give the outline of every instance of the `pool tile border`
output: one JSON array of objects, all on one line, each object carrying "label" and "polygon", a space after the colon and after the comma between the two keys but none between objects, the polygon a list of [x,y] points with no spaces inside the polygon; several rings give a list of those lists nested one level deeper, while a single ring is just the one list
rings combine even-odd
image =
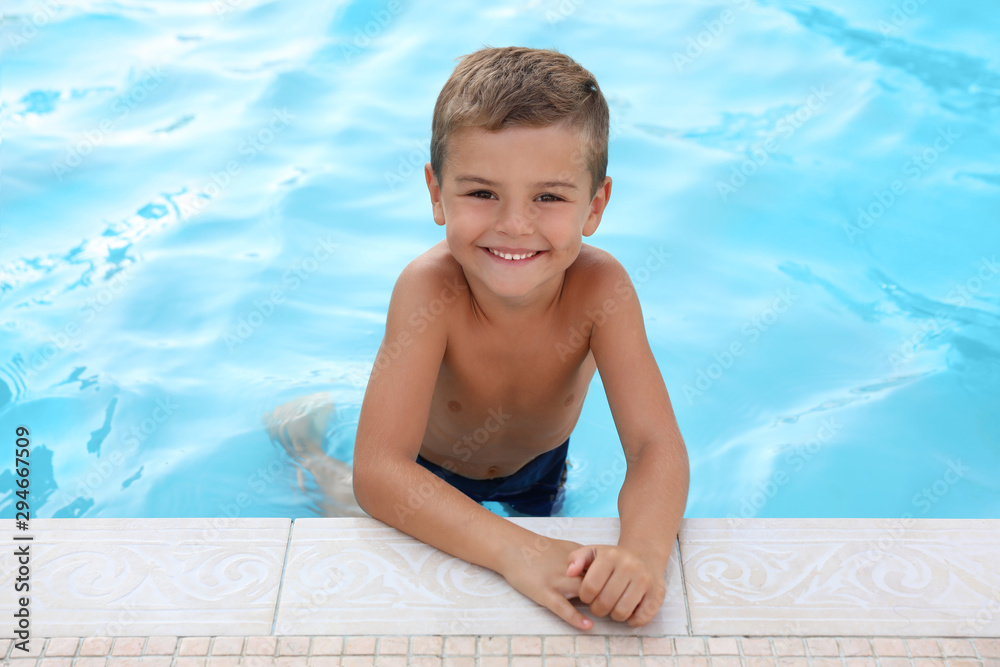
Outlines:
[{"label": "pool tile border", "polygon": [[693,634],[788,635],[865,635],[873,632],[895,636],[1000,636],[1000,520],[788,519],[727,520],[693,519],[683,522],[679,539]]},{"label": "pool tile border", "polygon": [[[240,633],[270,633],[291,523],[291,519],[34,519],[31,523],[30,542],[20,541],[18,545],[30,544],[30,609],[34,633],[44,636],[118,635],[143,635],[160,632],[166,627],[176,634],[215,634],[237,626]],[[0,591],[13,597],[14,548],[0,551]],[[8,535],[7,544],[16,544]]]},{"label": "pool tile border", "polygon": [[[325,519],[299,519],[294,524],[276,617],[275,634],[344,634],[371,635],[386,631],[386,609],[392,608],[391,630],[399,634],[443,634],[460,635],[487,631],[499,634],[515,634],[527,626],[537,634],[563,634],[567,626],[561,619],[511,588],[499,574],[465,562],[370,519],[338,519],[334,527]],[[584,544],[614,544],[618,538],[618,520],[613,518],[578,519],[512,518],[512,522],[549,537],[574,540]],[[642,632],[652,634],[683,634],[688,632],[679,563],[675,549],[666,574],[667,593],[662,611]],[[635,629],[607,618],[596,618],[593,632],[608,634],[633,634]]]},{"label": "pool tile border", "polygon": [[[278,637],[329,636],[519,636],[529,627],[533,636],[561,636],[570,628],[552,614],[522,597],[496,574],[449,556],[371,518],[281,519],[41,519],[32,521],[32,635],[38,637],[151,636],[144,649],[158,651],[159,637]],[[600,618],[590,634],[598,636],[673,637],[729,637],[809,637],[818,648],[825,637],[883,637],[886,650],[903,637],[1000,638],[1000,520],[921,520],[917,521],[818,519],[688,519],[683,522],[676,556],[667,573],[669,595],[656,620],[640,629]],[[570,518],[511,518],[539,533],[587,543],[615,543],[618,519]],[[12,596],[12,549],[0,553],[0,591]],[[339,573],[321,602],[306,595],[317,591],[311,583],[333,572]],[[134,657],[137,648],[122,641],[113,657]],[[922,660],[945,659],[928,644],[925,652],[907,657]],[[200,648],[193,639],[186,641],[183,657],[195,657]],[[861,649],[851,649],[851,659],[872,658]],[[85,651],[102,652],[92,639]],[[880,557],[864,556],[875,544]],[[323,620],[337,613],[340,623]]]},{"label": "pool tile border", "polygon": [[925,667],[1000,667],[1000,639],[966,638],[959,646],[942,637],[903,638],[883,637],[815,637],[681,636],[646,637],[547,635],[480,635],[430,636],[372,635],[368,636],[309,636],[276,638],[272,636],[52,638],[38,641],[38,648],[27,658],[11,655],[10,640],[0,640],[0,654],[11,667],[47,667],[54,664],[69,667],[113,667],[117,665],[245,665],[253,667],[272,665],[501,665],[654,665],[722,667],[729,665],[803,665],[807,667],[871,665]]}]

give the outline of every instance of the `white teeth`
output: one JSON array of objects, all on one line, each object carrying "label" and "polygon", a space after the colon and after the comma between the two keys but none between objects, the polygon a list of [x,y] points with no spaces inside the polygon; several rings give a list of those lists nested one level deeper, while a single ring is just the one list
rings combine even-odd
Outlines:
[{"label": "white teeth", "polygon": [[502,253],[489,247],[489,251],[493,254],[504,258],[508,260],[519,260],[529,258],[537,254],[537,251],[523,254],[516,254]]}]

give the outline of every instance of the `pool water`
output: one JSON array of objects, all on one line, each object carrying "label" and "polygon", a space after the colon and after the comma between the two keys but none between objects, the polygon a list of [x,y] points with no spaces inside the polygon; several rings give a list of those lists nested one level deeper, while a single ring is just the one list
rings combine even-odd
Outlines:
[{"label": "pool water", "polygon": [[[315,516],[325,513],[325,494],[265,429],[265,416],[282,403],[320,394],[326,409],[313,425],[326,452],[349,464],[364,387],[380,342],[391,288],[405,264],[444,236],[433,222],[423,176],[434,100],[459,56],[488,44],[557,48],[595,73],[611,105],[613,197],[592,243],[613,253],[629,271],[641,297],[649,339],[670,393],[693,467],[687,517],[1000,517],[1000,49],[1000,12],[989,3],[863,2],[606,3],[546,0],[499,3],[360,2],[290,3],[233,0],[164,2],[7,3],[3,25],[3,162],[0,213],[0,433],[13,444],[15,426],[29,426],[33,517]],[[600,381],[596,377],[570,445],[566,515],[615,517],[625,460]],[[14,453],[0,462],[0,515],[14,516]]]}]

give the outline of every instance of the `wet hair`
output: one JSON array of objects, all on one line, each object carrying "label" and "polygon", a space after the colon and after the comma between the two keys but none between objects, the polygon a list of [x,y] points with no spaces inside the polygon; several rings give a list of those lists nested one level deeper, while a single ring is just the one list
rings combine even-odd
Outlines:
[{"label": "wet hair", "polygon": [[510,127],[537,128],[560,124],[579,132],[583,140],[583,155],[592,178],[591,198],[605,180],[608,156],[609,108],[595,77],[571,58],[555,51],[518,47],[487,48],[463,56],[440,92],[433,113],[430,153],[433,173],[441,184],[449,137],[459,129],[471,127],[493,132]]}]

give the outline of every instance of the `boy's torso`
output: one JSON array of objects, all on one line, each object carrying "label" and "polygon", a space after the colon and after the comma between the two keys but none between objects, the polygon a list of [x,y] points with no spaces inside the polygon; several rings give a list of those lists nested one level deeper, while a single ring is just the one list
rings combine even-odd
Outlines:
[{"label": "boy's torso", "polygon": [[522,322],[514,326],[484,321],[472,306],[472,297],[463,270],[442,241],[426,254],[463,288],[444,314],[447,330],[447,345],[434,391],[420,453],[425,459],[471,479],[483,479],[510,475],[541,454],[560,446],[572,433],[596,367],[589,343],[591,325],[586,317],[593,290],[587,289],[600,263],[595,261],[598,250],[584,244],[576,262],[566,272],[561,294],[543,319],[528,325]]}]

